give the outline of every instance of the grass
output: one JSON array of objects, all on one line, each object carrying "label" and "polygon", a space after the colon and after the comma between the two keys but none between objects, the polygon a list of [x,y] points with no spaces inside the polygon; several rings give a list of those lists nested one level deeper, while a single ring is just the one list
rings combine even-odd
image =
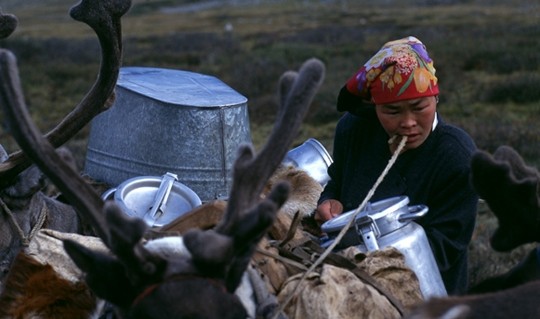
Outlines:
[{"label": "grass", "polygon": [[[286,70],[297,69],[308,58],[317,57],[325,63],[327,71],[325,81],[315,98],[295,143],[299,144],[311,137],[318,139],[331,152],[334,126],[340,116],[335,109],[336,95],[343,83],[373,54],[387,41],[414,34],[426,44],[435,63],[442,91],[439,111],[447,121],[460,125],[473,136],[479,148],[491,151],[503,144],[514,146],[530,165],[540,166],[540,95],[540,41],[540,4],[526,0],[433,1],[434,5],[426,5],[428,1],[302,0],[289,1],[267,0],[207,2],[202,1],[134,0],[131,9],[123,19],[124,65],[160,67],[188,70],[216,76],[249,99],[250,127],[255,147],[261,146],[271,130],[277,106],[275,96],[279,76]],[[92,84],[99,67],[99,48],[93,32],[86,26],[68,17],[68,10],[77,1],[57,0],[2,0],[2,11],[17,15],[20,23],[15,33],[7,39],[0,41],[0,46],[14,51],[18,58],[24,93],[33,118],[42,130],[47,131],[75,106]],[[68,143],[81,166],[85,155],[88,126]],[[488,234],[493,228],[491,216],[490,223],[481,221],[479,235],[470,251],[486,251]],[[484,258],[471,260],[473,281],[496,270],[486,271]],[[6,130],[0,130],[0,142],[10,151],[17,148]],[[498,273],[510,267],[519,257],[513,256],[511,262],[504,264],[497,258]],[[204,10],[191,10],[197,4],[207,4]],[[233,28],[231,32],[224,31],[229,23]]]},{"label": "grass", "polygon": [[[386,41],[408,35],[415,35],[426,44],[434,60],[442,91],[440,112],[449,121],[460,125],[473,135],[479,147],[490,151],[502,144],[514,145],[531,163],[540,164],[540,157],[534,146],[539,132],[533,123],[538,119],[540,76],[539,45],[540,28],[537,22],[540,15],[539,6],[524,0],[504,1],[457,1],[453,4],[413,5],[413,1],[395,3],[389,0],[377,6],[367,1],[233,1],[217,5],[209,5],[198,11],[191,9],[205,1],[134,0],[131,10],[123,18],[124,64],[182,69],[215,75],[248,98],[253,138],[256,148],[263,143],[274,118],[276,82],[282,72],[299,67],[304,60],[316,56],[327,65],[326,79],[315,100],[296,143],[301,143],[308,133],[332,150],[333,127],[339,116],[334,107],[337,92],[346,79]],[[77,2],[68,0],[26,1],[5,0],[2,11],[16,14],[21,22],[13,35],[0,43],[17,54],[27,101],[39,126],[45,130],[61,119],[82,97],[93,81],[99,62],[97,42],[90,28],[69,18],[68,9]],[[1,140],[9,148],[13,147],[5,133]],[[223,31],[226,24],[232,25],[232,32]]]}]

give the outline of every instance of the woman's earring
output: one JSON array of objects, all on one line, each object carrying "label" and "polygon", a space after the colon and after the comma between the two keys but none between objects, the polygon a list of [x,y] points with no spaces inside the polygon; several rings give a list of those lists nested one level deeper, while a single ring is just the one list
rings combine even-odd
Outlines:
[{"label": "woman's earring", "polygon": [[435,96],[436,100],[436,104],[440,103],[439,102],[439,96],[437,96],[439,95]]}]

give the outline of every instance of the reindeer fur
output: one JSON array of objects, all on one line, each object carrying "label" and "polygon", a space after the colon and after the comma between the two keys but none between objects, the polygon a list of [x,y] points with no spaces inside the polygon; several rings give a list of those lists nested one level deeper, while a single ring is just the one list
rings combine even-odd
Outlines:
[{"label": "reindeer fur", "polygon": [[534,281],[508,290],[492,293],[477,295],[471,295],[458,297],[438,298],[433,298],[427,301],[427,306],[423,305],[413,311],[404,318],[409,319],[449,319],[453,318],[468,319],[505,319],[510,318],[529,319],[538,318],[540,314],[540,281]]},{"label": "reindeer fur", "polygon": [[19,254],[12,264],[17,270],[10,273],[6,280],[5,293],[0,296],[0,318],[20,319],[31,318],[53,318],[62,319],[85,318],[97,318],[99,308],[97,303],[97,299],[83,282],[73,283],[59,276],[52,266],[40,263],[26,254]]},{"label": "reindeer fur", "polygon": [[285,204],[281,207],[280,212],[287,214],[292,218],[298,211],[302,217],[311,216],[316,208],[318,199],[323,189],[321,185],[305,171],[292,166],[280,165],[268,181],[264,193],[267,193],[278,181],[287,181],[291,187],[291,193]]},{"label": "reindeer fur", "polygon": [[491,155],[483,150],[473,154],[471,165],[471,181],[479,196],[484,199],[499,221],[498,227],[491,239],[491,246],[498,251],[508,251],[522,244],[540,241],[540,191],[539,187],[540,175],[536,169],[526,165],[521,156],[512,148],[508,146],[501,146]]},{"label": "reindeer fur", "polygon": [[[35,226],[42,213],[46,214],[46,220],[42,227],[62,231],[76,233],[82,233],[81,222],[77,213],[72,206],[59,201],[44,195],[41,190],[44,186],[43,182],[42,173],[33,166],[19,175],[14,184],[0,191],[0,197],[9,208],[14,217],[16,222],[21,228],[25,235],[28,235]],[[15,257],[20,251],[24,243],[6,212],[0,207],[0,283],[8,272]]]}]

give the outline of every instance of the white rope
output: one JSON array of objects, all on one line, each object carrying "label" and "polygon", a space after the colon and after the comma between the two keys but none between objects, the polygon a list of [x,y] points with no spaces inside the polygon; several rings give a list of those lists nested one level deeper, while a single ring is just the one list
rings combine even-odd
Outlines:
[{"label": "white rope", "polygon": [[33,226],[28,235],[26,235],[18,223],[13,213],[0,197],[0,205],[8,216],[16,232],[19,236],[24,247],[27,247],[37,232],[41,229],[44,224],[46,220],[47,214],[47,207],[45,203],[40,212],[40,214],[38,217],[37,223]]},{"label": "white rope", "polygon": [[[373,186],[369,191],[362,203],[357,208],[351,216],[346,225],[340,232],[333,242],[319,257],[303,275],[293,290],[284,301],[284,302],[280,304],[280,307],[273,319],[277,319],[277,314],[283,312],[286,306],[296,295],[300,286],[311,272],[324,261],[324,260],[333,250],[339,243],[355,220],[357,215],[362,211],[375,192],[379,185],[392,167],[403,149],[407,140],[407,136],[403,136],[397,148],[394,152],[387,165]],[[390,144],[394,142],[396,136],[394,136],[387,142]]]}]

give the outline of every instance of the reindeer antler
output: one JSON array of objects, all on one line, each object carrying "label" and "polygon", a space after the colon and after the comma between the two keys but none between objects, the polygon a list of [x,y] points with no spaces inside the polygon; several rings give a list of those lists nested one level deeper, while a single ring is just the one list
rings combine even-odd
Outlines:
[{"label": "reindeer antler", "polygon": [[[101,213],[103,202],[100,197],[93,189],[70,165],[64,162],[31,121],[30,116],[26,110],[16,64],[16,58],[12,53],[6,50],[0,50],[0,103],[10,126],[10,132],[21,148],[64,194],[69,201],[81,212],[81,217],[85,218],[98,232],[104,228],[101,219]],[[101,233],[102,238],[107,238],[106,233]]]},{"label": "reindeer antler", "polygon": [[322,62],[316,59],[310,59],[304,63],[298,73],[292,71],[284,72],[279,81],[279,96],[280,106],[276,119],[276,123],[268,140],[256,158],[253,149],[249,146],[244,146],[239,149],[239,154],[233,170],[233,179],[228,206],[223,221],[216,227],[216,231],[225,234],[230,234],[232,225],[247,212],[248,208],[252,207],[259,201],[259,197],[267,180],[280,164],[295,137],[312,100],[324,77],[325,68]]},{"label": "reindeer antler", "polygon": [[497,218],[499,223],[498,227],[491,239],[491,246],[498,251],[508,251],[522,244],[536,241],[540,242],[540,210],[539,187],[540,176],[537,169],[526,165],[521,156],[512,148],[508,146],[500,146],[492,156],[484,151],[478,151],[472,156],[471,169],[471,181],[479,196],[484,199]]},{"label": "reindeer antler", "polygon": [[[312,100],[324,78],[325,71],[324,64],[316,59],[310,59],[304,63],[298,72],[289,71],[284,73],[279,80],[279,96],[280,106],[276,119],[276,123],[268,140],[258,155],[254,157],[254,150],[249,146],[241,146],[233,170],[233,182],[225,215],[214,231],[219,234],[233,238],[236,258],[225,276],[228,290],[233,291],[237,287],[257,244],[273,221],[276,213],[288,196],[288,186],[278,183],[267,200],[260,202],[260,195],[268,179],[280,164],[295,137]],[[192,253],[194,260],[200,255],[202,261],[207,260],[208,253],[202,249],[204,241],[203,237],[208,235],[198,231],[193,231],[185,234],[185,244]]]},{"label": "reindeer antler", "polygon": [[18,20],[14,15],[10,14],[5,14],[0,10],[0,39],[6,38],[13,33],[17,26],[18,22]]},{"label": "reindeer antler", "polygon": [[[16,59],[12,53],[6,50],[0,50],[0,103],[10,124],[11,133],[25,153],[19,152],[12,154],[8,160],[0,164],[0,183],[7,183],[31,163],[26,156],[30,157],[36,164],[57,186],[82,215],[94,228],[100,237],[106,242],[108,235],[104,231],[102,215],[103,202],[97,193],[75,172],[59,158],[54,149],[65,142],[99,113],[112,103],[111,99],[118,75],[121,62],[121,36],[120,17],[127,12],[131,4],[131,0],[105,0],[97,1],[83,0],[78,4],[71,8],[70,13],[73,18],[84,22],[94,29],[99,38],[102,50],[102,58],[99,76],[87,95],[77,106],[57,127],[47,134],[47,141],[31,121],[26,109],[16,63]],[[6,24],[12,27],[14,18],[4,15],[5,21],[12,21]]]},{"label": "reindeer antler", "polygon": [[[46,135],[47,139],[55,148],[61,146],[92,120],[96,115],[110,107],[114,99],[114,90],[121,65],[122,51],[120,18],[128,11],[131,5],[131,0],[84,0],[70,9],[71,18],[88,24],[98,36],[101,48],[101,63],[98,76],[93,86],[80,103],[54,128]],[[0,186],[9,184],[12,180],[16,176],[31,164],[30,160],[20,150],[10,155],[8,160],[0,164]],[[13,24],[13,19],[8,15],[4,15],[6,23],[10,28]],[[3,33],[10,34],[8,27]]]}]

